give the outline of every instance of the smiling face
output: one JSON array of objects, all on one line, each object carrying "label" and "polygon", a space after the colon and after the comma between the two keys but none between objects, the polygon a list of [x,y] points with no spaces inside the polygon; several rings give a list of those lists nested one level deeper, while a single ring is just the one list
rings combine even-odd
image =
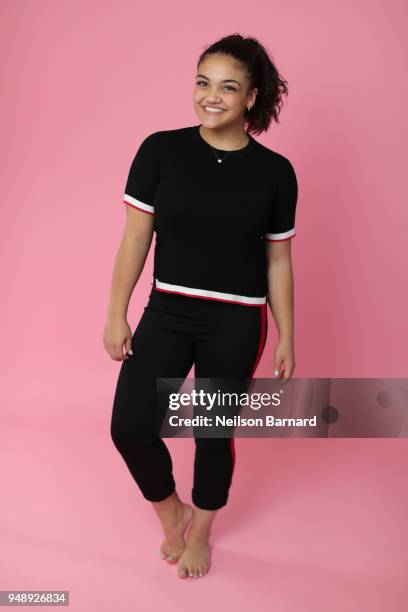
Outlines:
[{"label": "smiling face", "polygon": [[[250,83],[244,68],[232,57],[220,54],[211,54],[202,60],[198,67],[193,99],[196,112],[203,126],[207,128],[223,128],[243,125],[245,108],[254,105],[257,89],[249,90]],[[207,107],[221,110],[212,110]]]}]

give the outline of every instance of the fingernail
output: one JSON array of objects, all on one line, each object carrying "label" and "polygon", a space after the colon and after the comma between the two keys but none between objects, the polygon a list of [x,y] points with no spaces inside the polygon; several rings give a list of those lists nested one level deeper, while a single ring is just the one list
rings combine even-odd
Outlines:
[{"label": "fingernail", "polygon": [[133,352],[131,348],[129,351],[129,354],[133,355]]}]

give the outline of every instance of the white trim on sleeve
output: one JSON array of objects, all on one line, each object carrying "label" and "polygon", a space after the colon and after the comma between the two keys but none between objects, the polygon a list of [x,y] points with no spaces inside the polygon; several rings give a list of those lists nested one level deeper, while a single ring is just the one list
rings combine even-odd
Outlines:
[{"label": "white trim on sleeve", "polygon": [[154,207],[150,205],[140,201],[133,197],[128,194],[124,194],[123,199],[124,202],[138,209],[151,214],[154,214]]},{"label": "white trim on sleeve", "polygon": [[288,239],[295,235],[295,228],[293,228],[285,232],[279,233],[266,233],[264,236],[265,239],[271,241],[279,241]]}]

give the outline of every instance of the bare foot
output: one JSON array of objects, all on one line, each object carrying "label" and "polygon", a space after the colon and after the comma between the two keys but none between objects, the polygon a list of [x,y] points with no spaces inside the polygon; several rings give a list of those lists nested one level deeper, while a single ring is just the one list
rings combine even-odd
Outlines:
[{"label": "bare foot", "polygon": [[172,518],[163,526],[166,537],[160,548],[160,555],[161,559],[165,560],[169,563],[176,563],[180,558],[185,548],[184,532],[190,523],[194,514],[194,510],[191,505],[181,502],[174,517]]},{"label": "bare foot", "polygon": [[197,536],[190,533],[188,537],[187,543],[178,565],[178,575],[180,578],[193,577],[198,577],[202,576],[208,572],[210,567],[210,548],[208,536],[204,535]]}]

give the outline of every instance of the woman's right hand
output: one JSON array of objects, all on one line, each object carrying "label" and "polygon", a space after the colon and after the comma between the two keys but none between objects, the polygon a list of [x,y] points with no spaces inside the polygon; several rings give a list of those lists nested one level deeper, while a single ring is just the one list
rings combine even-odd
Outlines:
[{"label": "woman's right hand", "polygon": [[129,355],[127,353],[133,354],[131,349],[132,333],[130,326],[125,318],[119,318],[115,319],[108,319],[104,328],[103,339],[104,346],[107,351],[113,360],[121,361],[129,359]]}]

